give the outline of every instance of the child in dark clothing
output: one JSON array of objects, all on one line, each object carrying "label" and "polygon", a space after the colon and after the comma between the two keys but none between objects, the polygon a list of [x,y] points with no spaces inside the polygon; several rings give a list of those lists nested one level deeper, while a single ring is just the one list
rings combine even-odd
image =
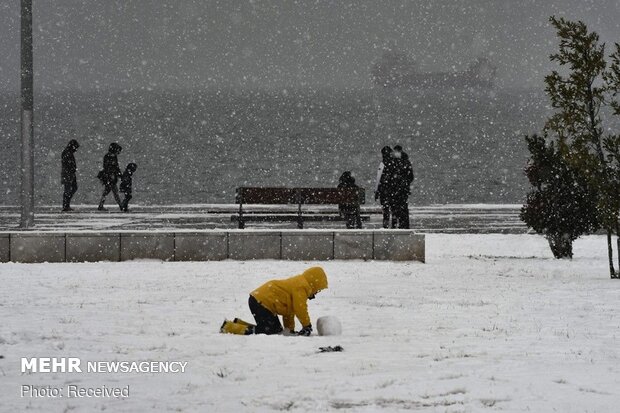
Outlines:
[{"label": "child in dark clothing", "polygon": [[129,163],[124,171],[121,176],[120,191],[122,193],[124,193],[125,197],[121,204],[121,210],[127,213],[128,209],[128,204],[132,197],[132,177],[133,173],[137,170],[137,164],[133,163]]},{"label": "child in dark clothing", "polygon": [[[347,229],[355,228],[362,229],[360,214],[359,204],[341,204],[339,207],[339,213],[345,220]],[[345,171],[341,176],[339,180],[338,188],[358,189],[360,187],[355,182],[355,180],[350,171]]]}]

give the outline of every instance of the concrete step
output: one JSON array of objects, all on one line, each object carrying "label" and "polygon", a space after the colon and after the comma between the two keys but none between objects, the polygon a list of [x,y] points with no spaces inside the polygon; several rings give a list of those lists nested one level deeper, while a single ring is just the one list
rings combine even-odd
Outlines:
[{"label": "concrete step", "polygon": [[425,261],[425,236],[410,230],[345,230],[341,231],[323,230],[240,230],[220,231],[207,230],[203,231],[168,232],[149,231],[135,232],[116,232],[112,231],[96,232],[81,231],[77,232],[0,232],[0,262],[40,263],[45,262],[79,262],[122,261],[140,259],[156,259],[166,261],[213,261],[229,259],[236,260],[275,259],[313,261],[353,259],[407,261]]}]

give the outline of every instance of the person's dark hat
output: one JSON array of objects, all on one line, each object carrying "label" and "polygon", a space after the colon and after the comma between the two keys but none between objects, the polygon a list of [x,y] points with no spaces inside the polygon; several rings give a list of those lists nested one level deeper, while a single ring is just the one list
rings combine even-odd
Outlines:
[{"label": "person's dark hat", "polygon": [[355,179],[352,175],[352,172],[350,171],[344,171],[340,177],[338,181],[342,184],[350,185],[355,184]]},{"label": "person's dark hat", "polygon": [[341,180],[345,179],[349,179],[352,178],[352,174],[351,171],[344,171],[341,176],[340,178]]},{"label": "person's dark hat", "polygon": [[397,145],[395,146],[394,147],[394,151],[401,152],[403,151],[403,149],[401,145]]},{"label": "person's dark hat", "polygon": [[137,169],[137,164],[132,162],[128,164],[126,169],[132,173],[134,173]]},{"label": "person's dark hat", "polygon": [[122,151],[122,147],[117,143],[111,143],[109,147],[109,152],[116,154],[118,154]]},{"label": "person's dark hat", "polygon": [[72,150],[77,150],[79,147],[80,146],[77,140],[73,139],[71,139],[68,144],[67,146],[70,148],[74,149]]}]

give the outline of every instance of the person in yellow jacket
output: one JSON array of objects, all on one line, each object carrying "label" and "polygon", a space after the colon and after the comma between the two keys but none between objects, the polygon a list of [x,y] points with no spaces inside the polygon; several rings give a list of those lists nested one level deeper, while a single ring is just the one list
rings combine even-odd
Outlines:
[{"label": "person in yellow jacket", "polygon": [[327,276],[321,267],[313,267],[306,270],[301,274],[285,279],[268,281],[250,293],[248,304],[251,312],[256,321],[256,326],[238,319],[233,321],[225,320],[220,330],[222,333],[239,334],[247,335],[252,334],[281,334],[284,330],[277,315],[282,316],[284,327],[290,333],[294,333],[295,327],[295,317],[300,321],[302,329],[296,334],[308,336],[312,333],[312,326],[307,305],[307,299],[313,299],[318,292],[328,288]]}]

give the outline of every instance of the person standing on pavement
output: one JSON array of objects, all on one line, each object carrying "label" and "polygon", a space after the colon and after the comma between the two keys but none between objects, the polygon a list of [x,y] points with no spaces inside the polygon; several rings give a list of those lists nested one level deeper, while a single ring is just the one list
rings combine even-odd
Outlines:
[{"label": "person standing on pavement", "polygon": [[414,179],[412,165],[409,159],[408,154],[403,151],[402,146],[396,145],[393,152],[393,168],[391,171],[391,206],[393,218],[392,224],[392,228],[406,229],[410,229],[408,198],[411,192],[410,187]]},{"label": "person standing on pavement", "polygon": [[62,206],[62,212],[68,212],[73,210],[70,206],[71,200],[78,188],[76,175],[77,169],[76,161],[74,154],[80,146],[76,139],[71,139],[61,154],[61,182],[64,187]]},{"label": "person standing on pavement", "polygon": [[[339,213],[341,217],[345,219],[347,229],[362,229],[362,224],[360,214],[360,209],[359,202],[352,204],[339,204]],[[359,189],[359,187],[356,183],[355,179],[352,175],[351,171],[346,171],[340,176],[337,188],[346,189]]]},{"label": "person standing on pavement", "polygon": [[382,207],[383,219],[383,228],[389,228],[392,217],[391,203],[392,189],[392,172],[394,165],[392,154],[392,147],[386,146],[381,149],[382,160],[378,167],[375,191],[375,201],[379,201]]}]

